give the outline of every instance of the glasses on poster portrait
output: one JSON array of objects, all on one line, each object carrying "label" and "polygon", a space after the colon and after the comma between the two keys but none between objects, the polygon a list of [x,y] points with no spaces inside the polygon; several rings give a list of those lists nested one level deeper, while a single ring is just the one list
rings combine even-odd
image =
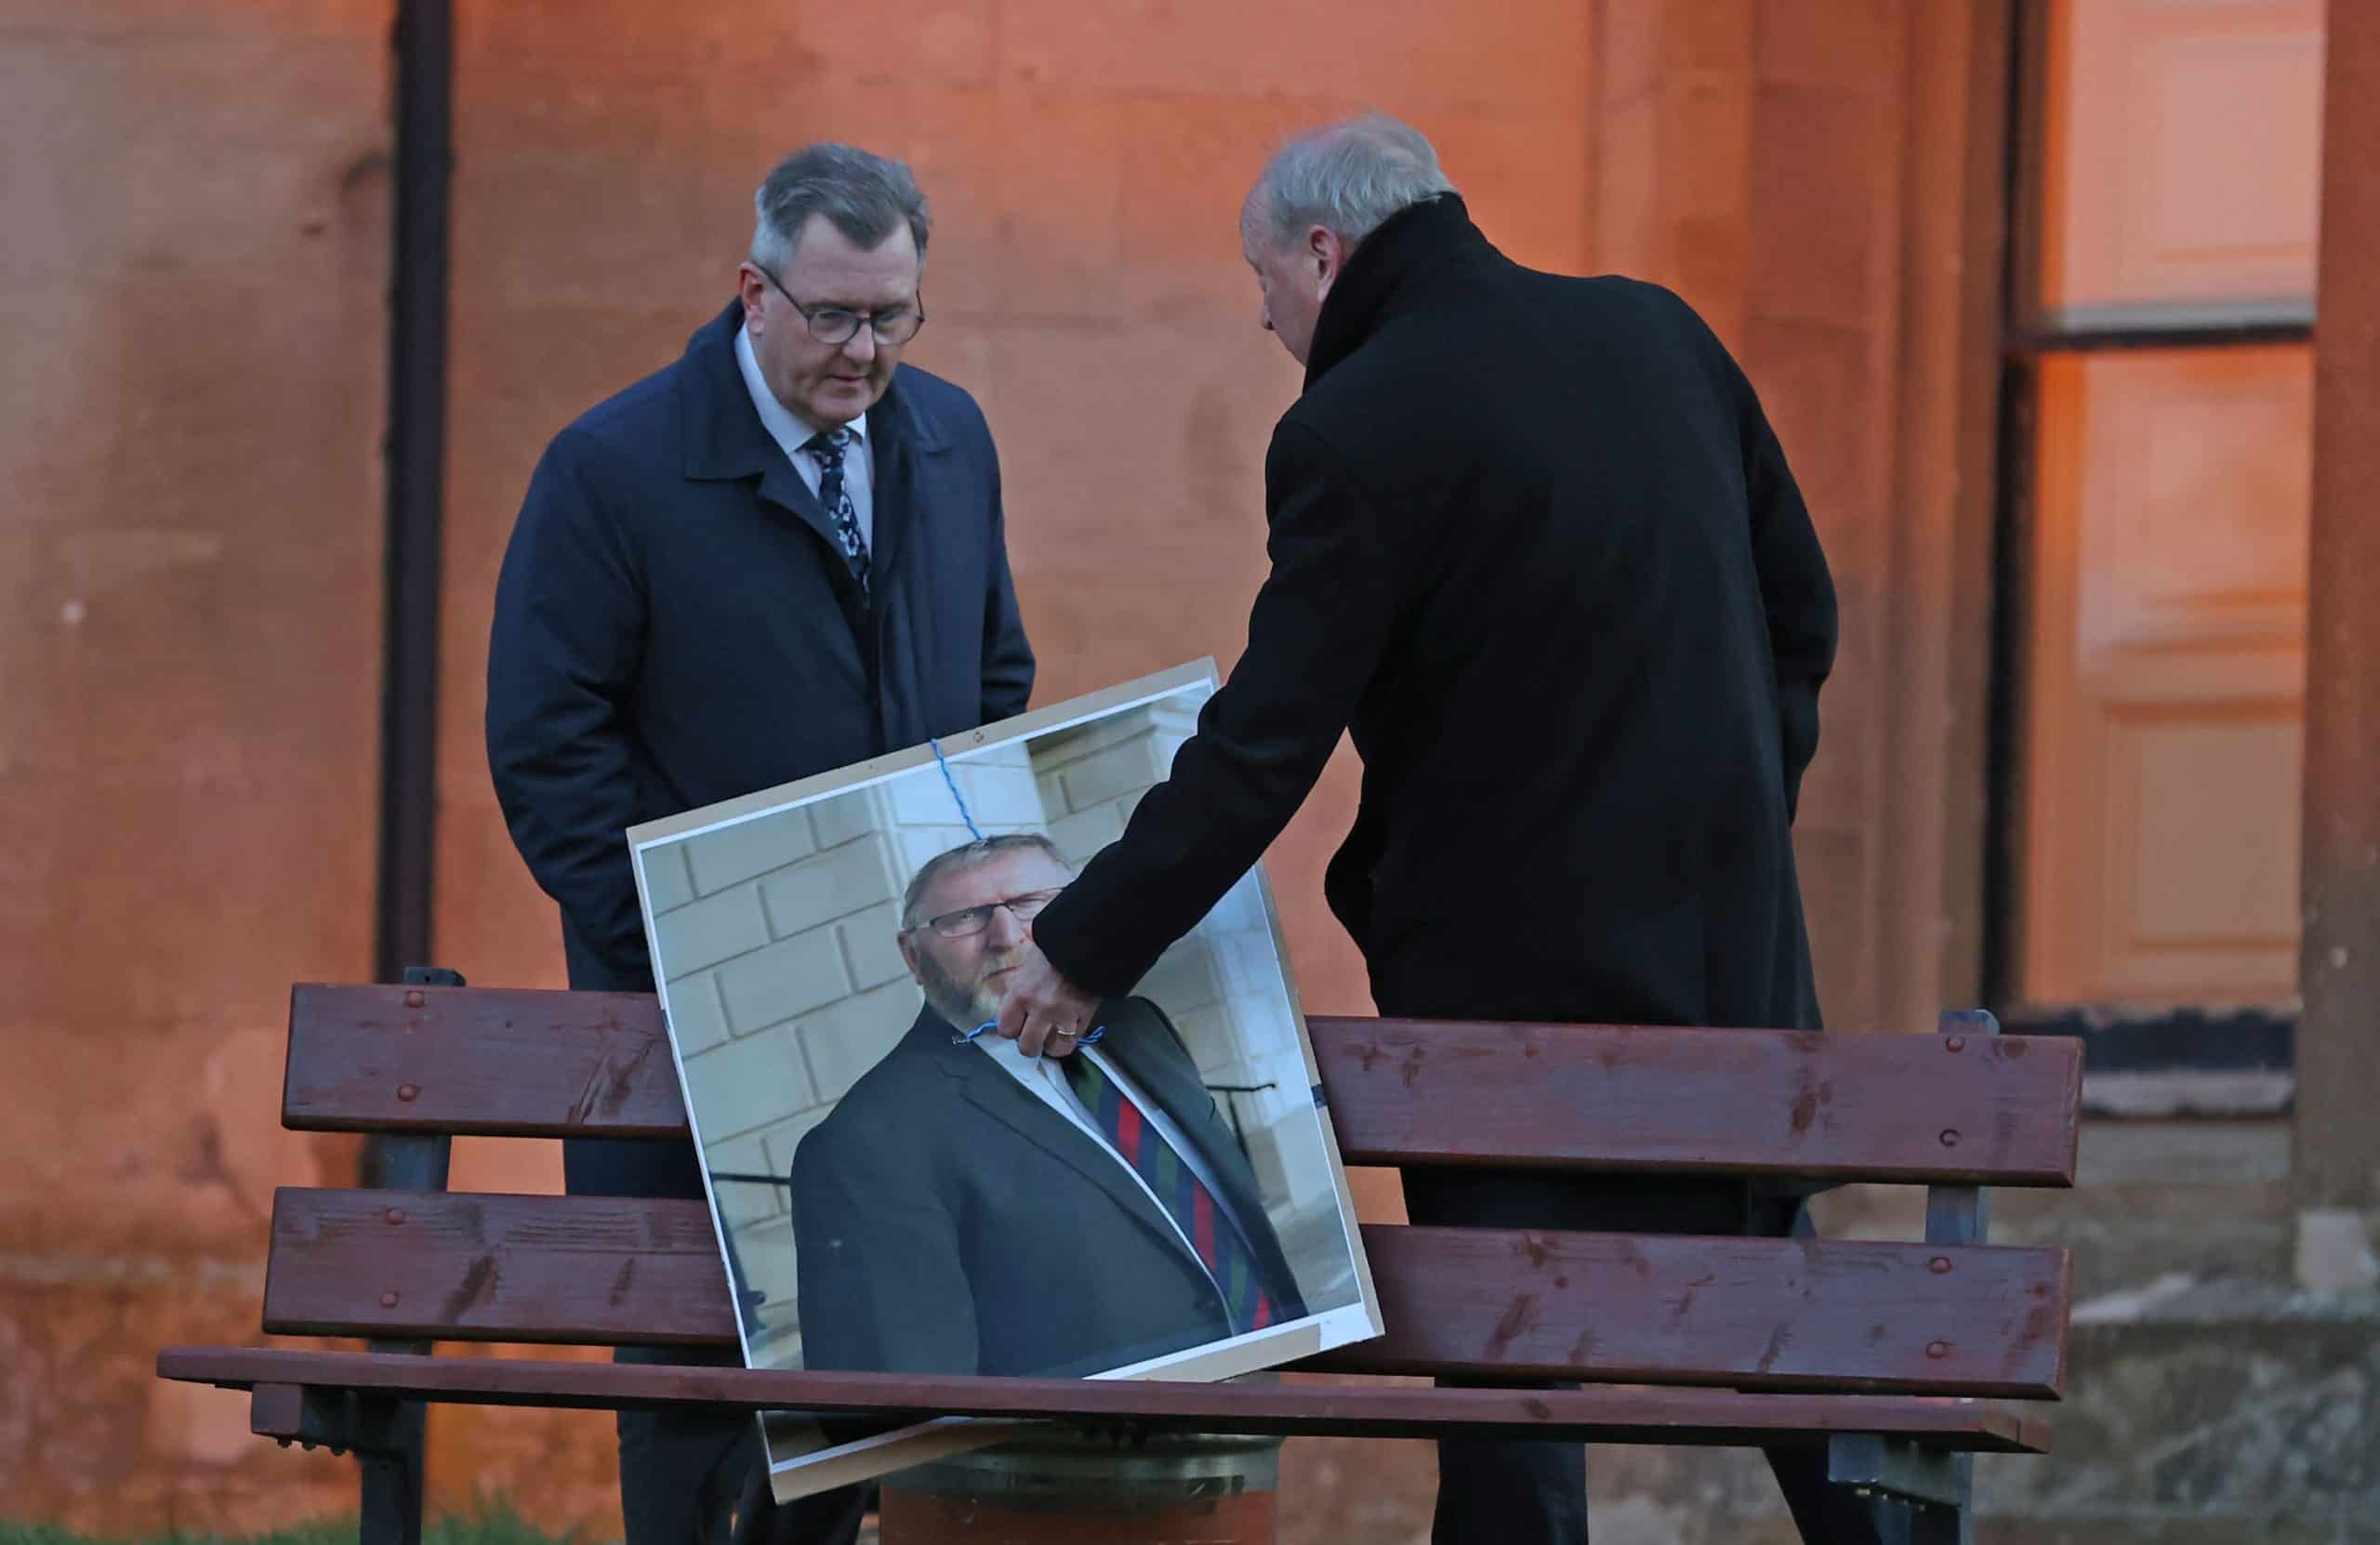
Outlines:
[{"label": "glasses on poster portrait", "polygon": [[812,337],[820,343],[838,346],[853,339],[864,322],[871,330],[878,345],[893,346],[905,344],[916,336],[927,319],[921,304],[897,306],[872,312],[858,312],[842,307],[808,305],[796,298],[771,270],[756,262],[753,266],[803,318]]},{"label": "glasses on poster portrait", "polygon": [[1019,923],[1031,920],[1062,892],[1063,887],[1032,891],[934,916],[904,931],[913,932],[929,929],[945,938],[960,938],[979,934],[988,928],[994,912],[1005,908]]}]

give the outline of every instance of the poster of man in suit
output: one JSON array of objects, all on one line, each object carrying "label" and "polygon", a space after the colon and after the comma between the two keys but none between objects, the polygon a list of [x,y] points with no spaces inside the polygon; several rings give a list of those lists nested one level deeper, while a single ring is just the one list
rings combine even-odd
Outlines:
[{"label": "poster of man in suit", "polygon": [[[1230,1378],[1380,1333],[1358,1235],[1264,877],[1255,868],[1140,981],[1036,1059],[985,1027],[1039,910],[1064,890],[1080,862],[1116,837],[1142,792],[1162,779],[1215,682],[1202,663],[628,832],[657,982],[751,1367],[1069,1376]],[[781,1500],[917,1462],[948,1430],[831,1435],[812,1422],[767,1421],[773,1486]]]},{"label": "poster of man in suit", "polygon": [[[972,841],[931,859],[910,882],[898,944],[925,1000],[910,1031],[795,1148],[791,1206],[809,1367],[948,1373],[1088,1375],[1303,1316],[1302,1293],[1262,1203],[1258,1181],[1175,1027],[1157,1004],[1137,996],[1101,1004],[1092,1041],[1066,1058],[1025,1058],[1011,1038],[968,1034],[989,1020],[1035,915],[1073,875],[1050,839],[1023,833]],[[1005,1313],[1009,1305],[1065,1303],[1063,1315]]]}]

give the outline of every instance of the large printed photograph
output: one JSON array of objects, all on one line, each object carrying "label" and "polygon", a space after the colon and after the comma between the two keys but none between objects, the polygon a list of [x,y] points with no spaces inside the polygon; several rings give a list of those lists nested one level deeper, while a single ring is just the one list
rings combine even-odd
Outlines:
[{"label": "large printed photograph", "polygon": [[[1215,682],[1203,664],[629,832],[656,975],[751,1367],[1208,1380],[1252,1371],[1379,1333],[1359,1239],[1263,870],[1253,870],[1127,995],[1103,1003],[1084,1046],[1071,1056],[1028,1059],[990,1025],[1035,917],[1121,828],[1141,795],[1162,779]],[[840,1443],[804,1419],[765,1423],[780,1498],[890,1471],[960,1442],[947,1423]]]}]

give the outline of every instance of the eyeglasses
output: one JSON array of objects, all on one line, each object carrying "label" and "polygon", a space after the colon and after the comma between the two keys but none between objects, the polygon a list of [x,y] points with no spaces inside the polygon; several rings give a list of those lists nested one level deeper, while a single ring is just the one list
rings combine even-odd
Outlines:
[{"label": "eyeglasses", "polygon": [[870,328],[878,345],[893,346],[904,344],[915,337],[926,320],[921,306],[901,305],[872,312],[857,312],[841,307],[826,306],[810,307],[797,299],[770,270],[757,263],[753,265],[803,318],[812,337],[823,344],[840,345],[853,338],[864,321]]},{"label": "eyeglasses", "polygon": [[1019,895],[932,917],[906,931],[913,931],[930,928],[938,935],[947,938],[968,937],[983,932],[989,925],[995,911],[1004,908],[1019,922],[1029,921],[1061,893],[1061,887]]}]

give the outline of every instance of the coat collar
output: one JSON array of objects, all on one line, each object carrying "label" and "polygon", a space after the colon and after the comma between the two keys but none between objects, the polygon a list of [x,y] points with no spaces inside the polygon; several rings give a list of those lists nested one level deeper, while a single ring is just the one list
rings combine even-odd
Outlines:
[{"label": "coat collar", "polygon": [[[679,368],[684,476],[693,481],[758,481],[759,497],[798,517],[832,548],[836,540],[826,514],[760,420],[735,359],[734,339],[743,319],[741,300],[731,300],[720,314],[691,337]],[[870,560],[878,574],[890,574],[910,519],[912,478],[906,457],[942,453],[949,444],[939,425],[917,409],[903,388],[909,367],[898,366],[885,394],[868,415],[875,466],[875,539]]]},{"label": "coat collar", "polygon": [[1306,390],[1413,299],[1425,277],[1450,264],[1493,258],[1500,256],[1468,217],[1466,205],[1458,194],[1447,193],[1415,204],[1391,217],[1356,246],[1322,306],[1310,350],[1304,387]]}]

